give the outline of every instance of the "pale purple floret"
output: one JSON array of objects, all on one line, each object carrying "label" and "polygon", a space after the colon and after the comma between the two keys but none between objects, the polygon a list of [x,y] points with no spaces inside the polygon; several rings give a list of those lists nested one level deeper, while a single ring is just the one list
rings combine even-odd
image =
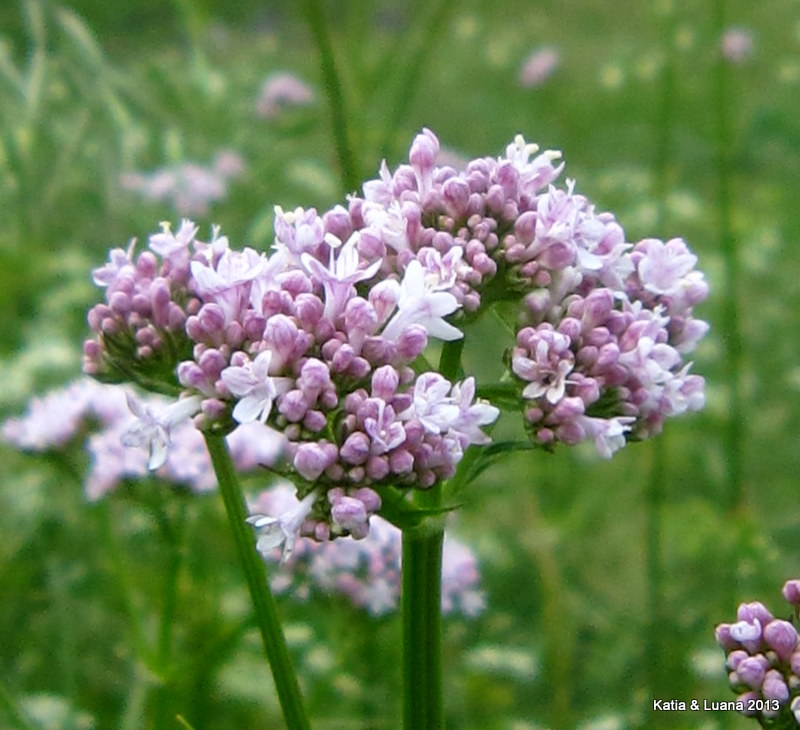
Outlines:
[{"label": "pale purple floret", "polygon": [[179,424],[187,420],[199,411],[201,401],[199,396],[191,396],[171,403],[160,411],[156,411],[129,393],[126,396],[129,409],[137,419],[120,436],[124,447],[145,447],[149,453],[148,468],[154,471],[166,462],[173,429]]},{"label": "pale purple floret", "polygon": [[276,517],[260,514],[254,514],[246,520],[255,527],[259,532],[256,549],[263,553],[277,547],[282,547],[282,561],[286,560],[291,556],[300,528],[309,515],[318,495],[315,490],[308,494],[293,507]]},{"label": "pale purple floret", "polygon": [[199,261],[192,261],[191,268],[196,293],[206,302],[213,302],[221,307],[226,319],[226,325],[241,318],[243,311],[249,306],[250,292],[250,284],[261,272],[264,266],[264,257],[249,247],[240,252],[232,250],[225,251],[216,263],[215,267],[205,265]]},{"label": "pale purple floret", "polygon": [[148,244],[150,249],[166,260],[181,260],[188,258],[190,245],[195,239],[198,228],[193,222],[187,219],[183,219],[177,233],[173,233],[168,222],[162,223],[162,232],[149,235]]},{"label": "pale purple floret", "polygon": [[232,413],[233,418],[240,423],[246,423],[257,420],[265,423],[270,413],[274,399],[277,395],[277,386],[275,380],[268,375],[273,353],[269,350],[265,350],[257,355],[252,362],[246,362],[240,366],[230,366],[221,371],[220,376],[230,392],[239,399]]},{"label": "pale purple floret", "polygon": [[325,308],[322,314],[333,321],[344,311],[344,307],[352,295],[353,284],[372,278],[380,267],[381,261],[376,261],[362,269],[359,265],[359,255],[357,251],[358,234],[354,234],[343,244],[333,237],[337,243],[334,245],[330,244],[330,258],[327,268],[309,254],[302,254],[301,261],[306,270],[323,285],[325,293]]}]

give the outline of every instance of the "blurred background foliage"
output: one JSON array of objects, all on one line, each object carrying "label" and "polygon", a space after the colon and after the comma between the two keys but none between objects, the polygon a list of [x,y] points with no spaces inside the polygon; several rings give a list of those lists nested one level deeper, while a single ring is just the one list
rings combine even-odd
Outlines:
[{"label": "blurred background foliage", "polygon": [[[713,292],[699,313],[713,324],[693,366],[708,379],[708,405],[704,413],[671,424],[656,443],[630,445],[607,464],[588,451],[524,454],[488,472],[457,519],[456,530],[479,553],[489,608],[478,620],[448,619],[446,626],[447,703],[450,727],[488,729],[673,727],[738,728],[750,723],[730,712],[652,714],[652,698],[731,700],[713,626],[733,617],[738,601],[760,599],[781,616],[780,585],[800,572],[800,508],[793,502],[800,466],[798,234],[800,230],[800,7],[795,0],[501,2],[280,2],[9,0],[0,10],[0,416],[18,415],[30,397],[78,376],[86,310],[97,296],[88,273],[114,248],[182,215],[168,200],[145,199],[121,184],[121,175],[195,162],[206,166],[224,149],[240,155],[245,169],[197,220],[203,232],[218,223],[236,246],[269,247],[274,205],[328,208],[346,194],[309,15],[324,18],[341,78],[354,172],[361,180],[375,176],[382,157],[395,166],[422,125],[431,127],[451,153],[466,157],[500,153],[517,132],[566,154],[566,175],[603,210],[614,210],[629,238],[684,236],[697,253]],[[180,714],[197,730],[278,726],[280,720],[216,497],[191,496],[154,482],[132,484],[99,503],[87,503],[81,489],[86,457],[78,447],[44,457],[23,456],[3,445],[0,506],[0,726],[14,728],[178,728]],[[400,646],[398,617],[374,619],[335,599],[302,603],[283,596],[281,606],[316,728],[398,727]],[[266,119],[255,112],[261,84],[276,71],[290,71],[314,89],[314,101]],[[520,84],[520,70],[532,51],[555,48],[558,65],[535,85]],[[720,40],[734,26],[753,43],[740,59],[725,59]],[[467,346],[466,371],[496,374],[499,366]],[[498,340],[486,322],[471,341]],[[172,635],[166,636],[164,615],[174,617]]]}]

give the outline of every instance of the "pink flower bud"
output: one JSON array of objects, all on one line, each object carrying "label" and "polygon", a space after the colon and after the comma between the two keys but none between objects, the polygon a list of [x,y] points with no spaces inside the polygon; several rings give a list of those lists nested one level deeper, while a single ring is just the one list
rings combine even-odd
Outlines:
[{"label": "pink flower bud", "polygon": [[335,452],[332,459],[327,449],[326,450],[322,444],[306,442],[299,445],[295,454],[293,461],[294,467],[301,476],[310,481],[314,481],[324,472],[326,468],[332,464],[336,457]]},{"label": "pink flower bud", "polygon": [[360,431],[357,431],[348,436],[341,448],[340,454],[342,459],[349,464],[358,465],[365,463],[369,456],[370,448],[370,441],[366,434]]},{"label": "pink flower bud", "polygon": [[782,593],[786,601],[796,607],[800,606],[800,580],[797,579],[787,580],[783,587]]},{"label": "pink flower bud", "polygon": [[398,354],[406,360],[412,360],[422,353],[427,345],[427,331],[422,325],[412,324],[406,328],[398,338],[396,344]]},{"label": "pink flower bud", "polygon": [[755,656],[750,656],[739,662],[735,670],[736,674],[741,681],[750,688],[755,690],[759,689],[764,679],[766,672],[769,667],[769,663],[764,655],[760,654]]},{"label": "pink flower bud", "polygon": [[772,669],[767,672],[762,685],[761,690],[763,697],[768,700],[777,700],[782,703],[788,702],[790,696],[788,688],[781,673],[777,670]]},{"label": "pink flower bud", "polygon": [[318,410],[309,410],[303,419],[303,426],[308,430],[315,433],[322,431],[327,425],[327,419],[324,413]]},{"label": "pink flower bud", "polygon": [[761,625],[764,626],[773,620],[773,616],[765,606],[758,600],[753,602],[740,604],[737,610],[737,618],[739,622],[744,621],[750,623],[757,618]]},{"label": "pink flower bud", "polygon": [[298,422],[302,420],[308,409],[308,404],[302,391],[296,389],[288,391],[281,399],[278,408],[279,412],[290,422]]},{"label": "pink flower bud", "polygon": [[781,660],[786,661],[791,657],[796,648],[798,640],[798,633],[792,624],[784,620],[776,619],[765,625],[763,632],[763,637],[770,648],[774,650],[777,655]]}]

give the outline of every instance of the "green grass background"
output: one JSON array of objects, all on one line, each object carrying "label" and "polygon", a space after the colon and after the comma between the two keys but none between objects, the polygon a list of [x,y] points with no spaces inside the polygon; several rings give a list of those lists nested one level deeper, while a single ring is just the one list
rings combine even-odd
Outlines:
[{"label": "green grass background", "polygon": [[[477,620],[447,619],[445,636],[447,721],[452,728],[740,728],[752,723],[730,712],[652,713],[652,699],[732,700],[712,627],[733,618],[738,601],[760,598],[780,616],[789,612],[779,595],[783,580],[800,575],[798,296],[800,212],[800,6],[795,0],[575,1],[351,2],[321,4],[341,77],[355,174],[368,180],[384,158],[397,165],[421,126],[433,128],[445,147],[466,156],[499,155],[516,133],[565,153],[567,176],[603,210],[614,210],[629,238],[684,236],[699,256],[712,290],[699,312],[713,327],[696,354],[694,369],[707,377],[707,410],[669,424],[658,442],[630,445],[608,463],[586,450],[525,454],[487,472],[453,526],[480,556],[489,609]],[[89,274],[110,248],[147,235],[177,212],[120,189],[119,172],[191,160],[207,164],[219,148],[233,148],[246,160],[247,172],[199,224],[219,223],[235,246],[269,247],[273,205],[330,207],[345,194],[315,44],[303,11],[316,3],[133,0],[129,3],[28,1],[0,6],[0,413],[18,415],[29,397],[78,376],[86,310],[97,298]],[[78,448],[40,458],[3,448],[0,514],[0,728],[180,728],[180,714],[197,730],[279,727],[281,721],[217,498],[184,496],[156,483],[134,484],[98,504],[88,504],[81,493],[85,457]],[[371,618],[334,598],[301,603],[282,597],[281,608],[316,728],[395,728],[399,726],[399,620]],[[275,70],[292,70],[317,89],[317,103],[268,122],[254,113],[262,79]],[[516,76],[528,53],[544,44],[559,48],[562,63],[542,87],[522,89]],[[754,52],[741,66],[720,62],[720,29],[735,25],[753,32]],[[496,342],[497,363],[468,342],[464,364],[471,373],[497,373],[503,346],[488,323],[469,339]]]}]

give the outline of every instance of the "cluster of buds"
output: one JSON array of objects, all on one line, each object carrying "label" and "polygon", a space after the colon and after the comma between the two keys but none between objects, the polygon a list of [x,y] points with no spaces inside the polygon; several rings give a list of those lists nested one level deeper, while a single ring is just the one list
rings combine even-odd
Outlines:
[{"label": "cluster of buds", "polygon": [[[345,598],[348,602],[374,616],[381,616],[396,611],[400,601],[401,569],[401,531],[386,520],[376,515],[371,521],[369,534],[362,540],[345,539],[336,542],[301,540],[296,543],[290,556],[276,548],[266,532],[257,545],[265,560],[276,567],[271,572],[271,586],[276,593],[289,593],[296,598],[305,599],[316,593]],[[479,585],[480,576],[475,555],[467,545],[448,534],[444,538],[442,573],[442,613],[474,617],[485,609],[485,596]],[[251,505],[253,513],[290,514],[299,507],[291,485],[283,483],[257,494]]]},{"label": "cluster of buds", "polygon": [[365,182],[362,193],[320,215],[315,209],[275,210],[275,250],[268,256],[250,248],[235,251],[216,230],[210,244],[197,241],[195,224],[185,220],[174,236],[168,225],[149,239],[149,252],[113,250],[108,264],[95,272],[95,282],[106,288],[106,300],[89,313],[95,336],[85,344],[85,371],[96,376],[151,385],[160,379],[182,394],[166,419],[139,409],[143,423],[126,440],[149,446],[152,467],[165,457],[163,445],[179,415],[194,415],[197,427],[227,430],[235,423],[261,422],[279,430],[286,439],[284,474],[297,484],[299,504],[289,515],[257,518],[255,524],[289,547],[297,531],[322,540],[347,535],[366,537],[370,517],[381,509],[381,488],[426,489],[452,476],[467,447],[490,441],[483,429],[497,419],[499,408],[477,398],[474,377],[456,383],[429,369],[424,354],[431,338],[452,342],[463,337],[463,328],[498,301],[517,302],[517,343],[507,354],[510,374],[533,441],[546,447],[592,440],[606,457],[629,440],[656,433],[664,418],[701,407],[704,383],[683,360],[708,327],[692,317],[692,307],[708,293],[702,275],[694,270],[695,259],[681,240],[628,243],[612,214],[596,212],[569,180],[564,190],[552,185],[562,170],[557,152],[543,152],[518,137],[500,158],[476,158],[460,169],[435,163],[440,152],[437,136],[426,129],[413,140],[408,163],[391,172],[384,162],[378,179]]},{"label": "cluster of buds", "polygon": [[[727,653],[730,686],[737,694],[737,706],[743,714],[755,717],[760,721],[771,721],[782,717],[800,724],[800,638],[793,622],[777,618],[760,602],[742,603],[737,610],[737,621],[731,624],[723,623],[716,627],[716,641]],[[795,618],[800,610],[800,580],[788,580],[783,587],[783,596],[793,606]]]}]

